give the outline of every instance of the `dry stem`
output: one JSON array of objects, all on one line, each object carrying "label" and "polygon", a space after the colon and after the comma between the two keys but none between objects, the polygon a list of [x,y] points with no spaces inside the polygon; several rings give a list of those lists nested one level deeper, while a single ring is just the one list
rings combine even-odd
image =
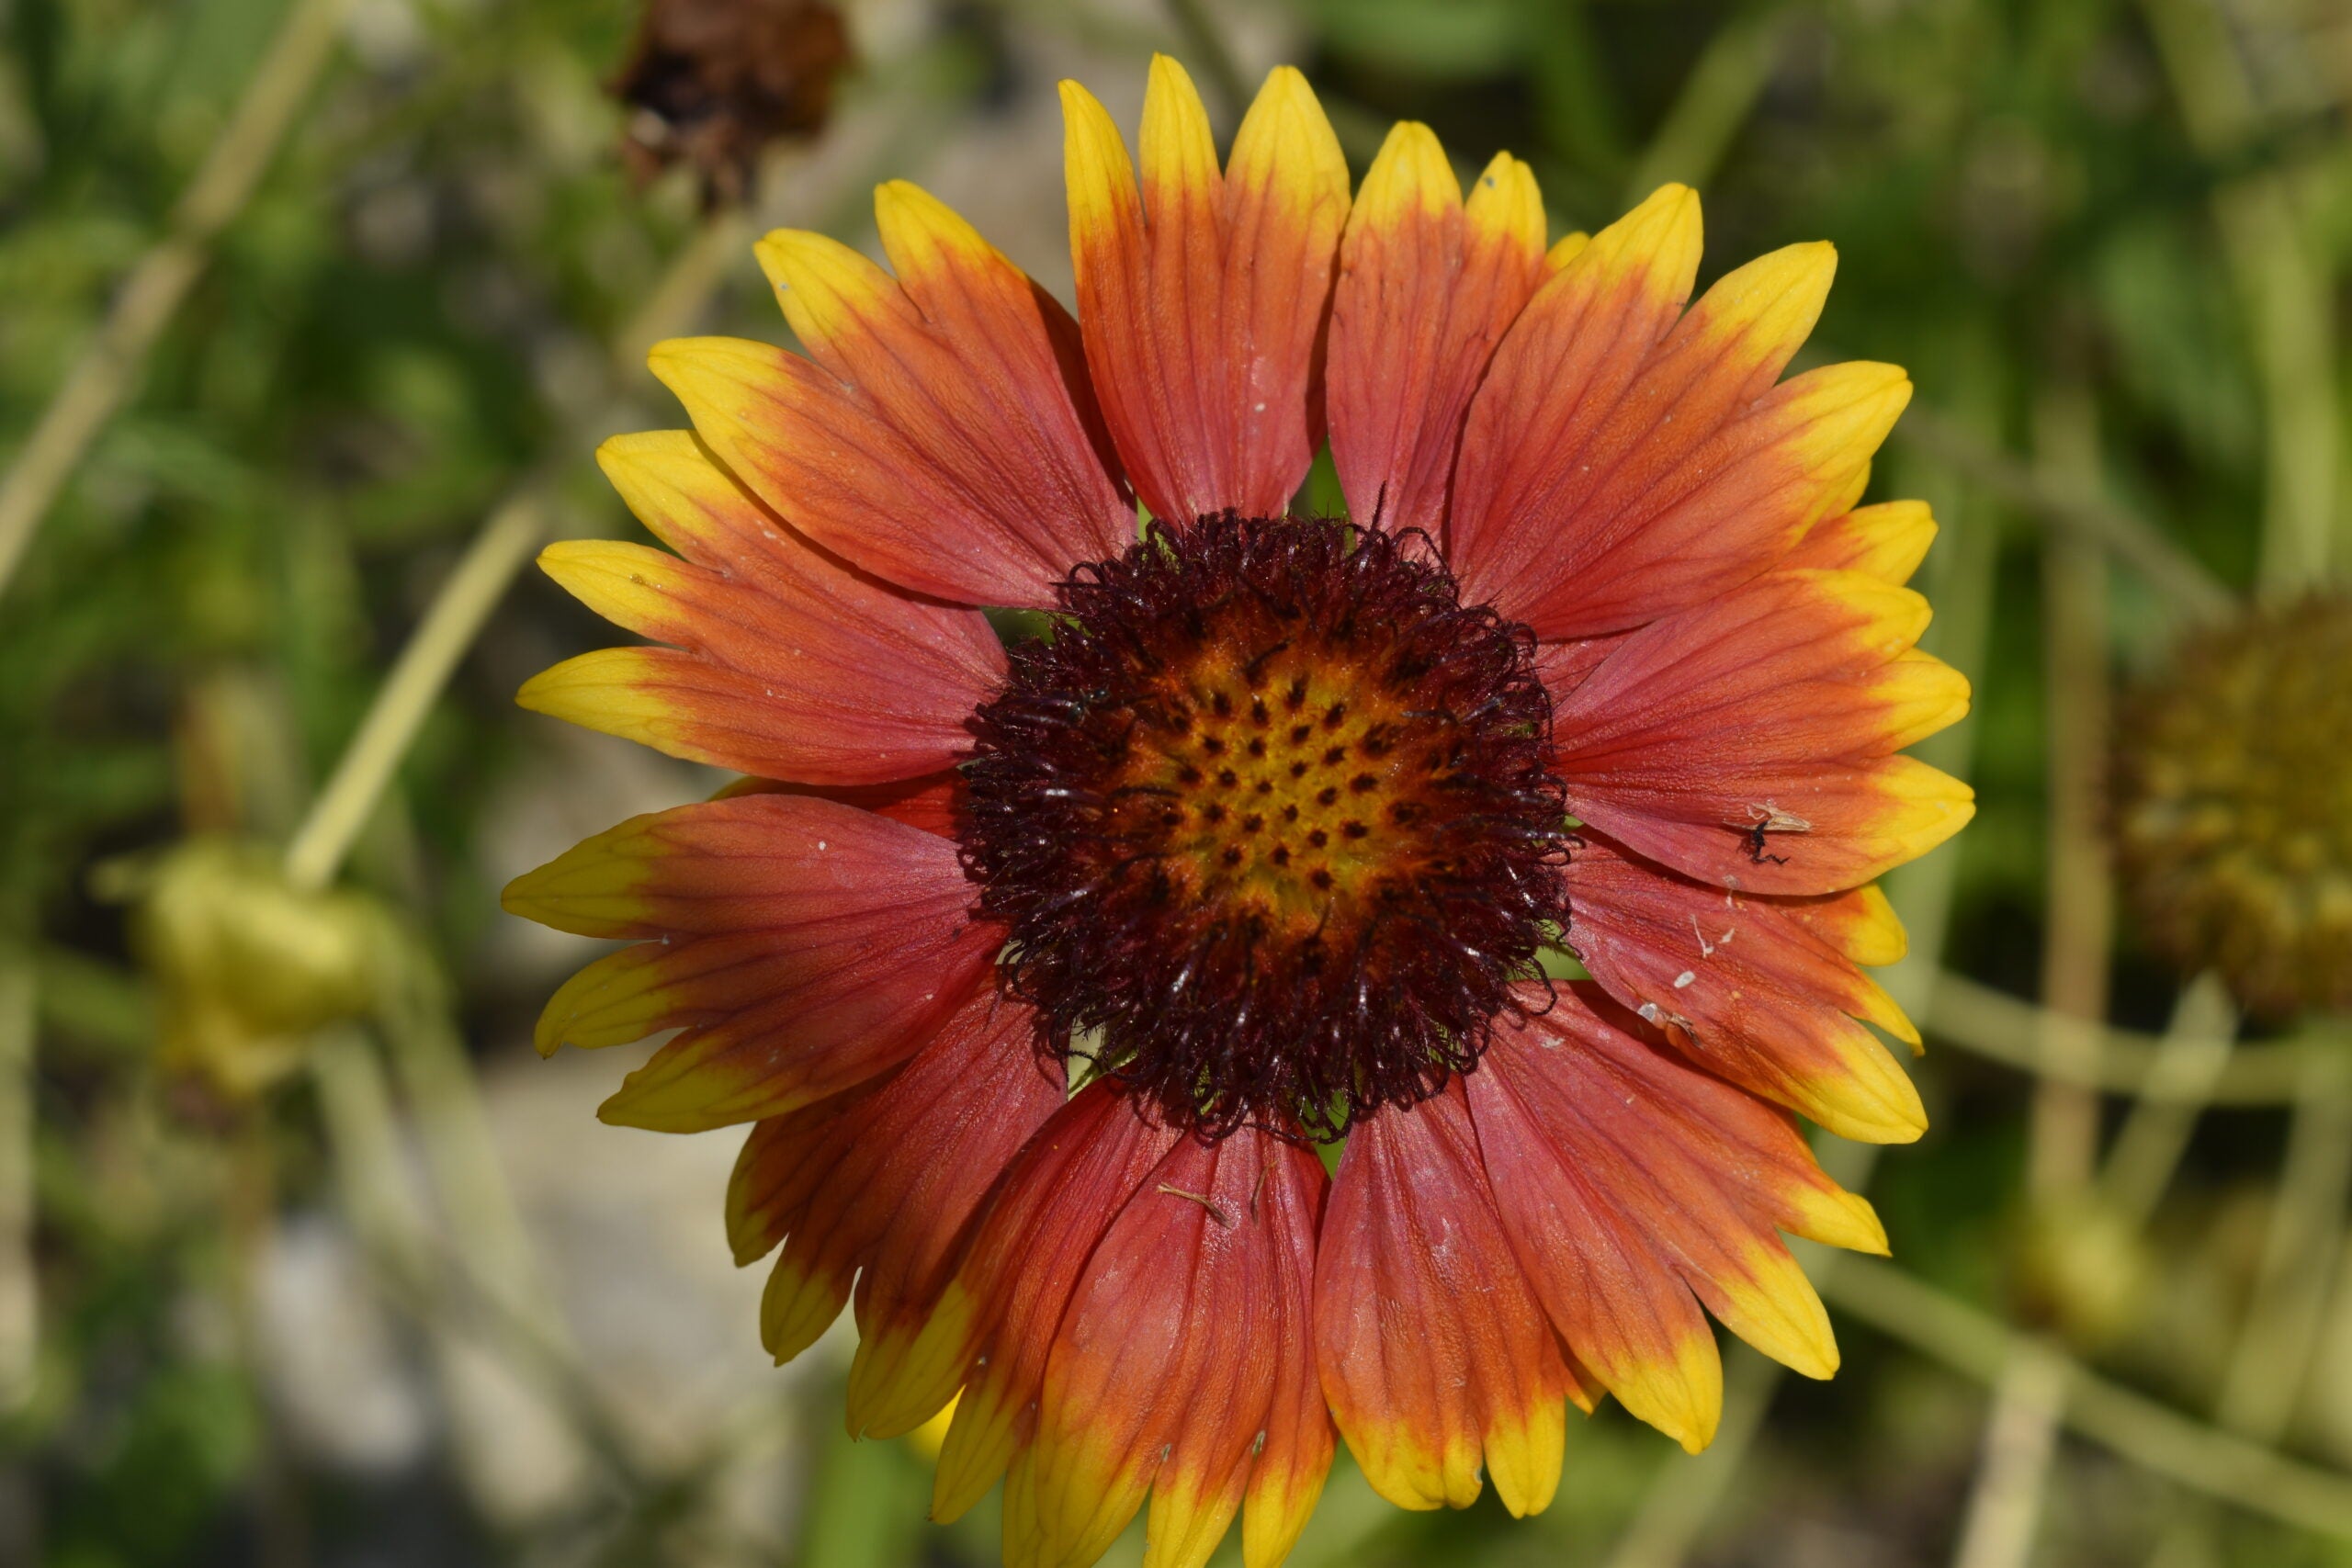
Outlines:
[{"label": "dry stem", "polygon": [[41,520],[96,436],[129,395],[151,350],[204,267],[212,241],[246,203],[330,58],[347,0],[296,0],[229,119],[174,210],[167,231],[134,265],[99,329],[38,422],[0,486],[0,593],[6,586]]}]

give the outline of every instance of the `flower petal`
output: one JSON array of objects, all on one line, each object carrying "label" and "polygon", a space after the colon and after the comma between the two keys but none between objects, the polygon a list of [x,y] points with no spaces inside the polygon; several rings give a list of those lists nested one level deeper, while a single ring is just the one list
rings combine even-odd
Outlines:
[{"label": "flower petal", "polygon": [[884,1321],[901,1326],[936,1297],[957,1235],[1002,1170],[1065,1099],[1061,1067],[1038,1059],[1030,1009],[998,998],[992,987],[980,990],[902,1067],[831,1099],[755,1125],[738,1162],[728,1197],[729,1235],[739,1264],[747,1263],[784,1242],[763,1302],[763,1343],[781,1363],[814,1344],[849,1298],[854,1277],[861,1332],[875,1332]]},{"label": "flower petal", "polygon": [[1220,175],[1205,111],[1183,68],[1163,55],[1153,60],[1140,141],[1141,197],[1123,138],[1102,105],[1075,82],[1062,83],[1071,242],[1085,350],[1108,426],[1139,497],[1155,516],[1182,523],[1228,509],[1261,517],[1283,514],[1323,436],[1317,360],[1340,234],[1348,209],[1348,172],[1337,141],[1304,77],[1287,66],[1272,73],[1238,130],[1226,172]]},{"label": "flower petal", "polygon": [[1783,561],[1783,566],[1860,571],[1896,586],[1907,582],[1923,559],[1939,529],[1925,502],[1900,501],[1847,511],[1826,518],[1810,530]]},{"label": "flower petal", "polygon": [[757,251],[809,360],[764,344],[718,338],[678,340],[657,346],[650,362],[722,460],[796,528],[842,558],[904,587],[962,604],[1050,605],[1051,585],[1077,563],[1114,556],[1134,542],[1133,511],[1103,463],[1090,394],[1061,348],[1071,330],[1059,307],[943,204],[901,181],[876,191],[877,224],[898,277],[821,234],[777,231]]},{"label": "flower petal", "polygon": [[[1261,1464],[1295,1468],[1296,1456],[1272,1454],[1277,1399],[1287,1390],[1313,1386],[1308,1309],[1316,1233],[1328,1179],[1311,1152],[1251,1128],[1214,1143],[1180,1139],[1132,1197],[1098,1245],[1060,1322],[1043,1385],[1034,1442],[1014,1464],[1004,1511],[1007,1568],[1080,1568],[1099,1559],[1151,1493],[1145,1568],[1202,1568],[1227,1530]],[[1319,1457],[1327,1466],[1332,1451],[1328,1418],[1320,1420]]]},{"label": "flower petal", "polygon": [[747,795],[773,794],[834,800],[940,836],[953,838],[963,789],[962,774],[953,769],[879,784],[820,786],[795,784],[758,776],[735,780],[714,795],[713,799],[732,799]]},{"label": "flower petal", "polygon": [[1845,891],[1926,852],[1960,829],[1974,809],[1967,786],[1894,751],[1955,721],[1967,709],[1968,684],[1956,671],[1912,649],[1928,616],[1919,595],[1858,573],[1794,569],[1772,572],[1743,590],[1656,622],[1623,640],[1555,710],[1555,761],[1575,814],[1640,853],[1716,886],[1754,892],[1807,895]]},{"label": "flower petal", "polygon": [[1824,904],[1856,902],[1854,894],[1822,899],[1783,899],[1731,892],[1684,877],[1589,831],[1567,867],[1573,913],[1566,942],[1600,984],[1698,1065],[1766,1099],[1797,1111],[1839,1135],[1877,1143],[1913,1142],[1927,1126],[1917,1090],[1861,1021],[1872,1021],[1916,1046],[1919,1035],[1890,997],[1813,925]]},{"label": "flower petal", "polygon": [[508,885],[507,910],[575,934],[639,941],[583,968],[551,998],[537,1032],[543,1054],[563,1042],[603,1046],[682,1027],[600,1110],[605,1121],[663,1131],[696,1131],[786,1113],[871,1077],[913,1055],[986,977],[1001,932],[970,919],[971,888],[947,840],[827,799],[757,794],[634,818]]},{"label": "flower petal", "polygon": [[[836,1237],[844,1232],[838,1199],[827,1204],[820,1229],[808,1223],[812,1208],[829,1194],[827,1179],[849,1132],[861,1125],[863,1112],[899,1069],[892,1069],[826,1099],[754,1123],[730,1178],[726,1207],[727,1234],[738,1268],[758,1260],[791,1233]],[[830,1326],[850,1297],[856,1269],[854,1253],[850,1258],[799,1258],[788,1269],[781,1258],[763,1291],[761,1310],[761,1341],[780,1364],[800,1354]]]},{"label": "flower petal", "polygon": [[798,539],[684,431],[616,437],[600,449],[599,459],[634,511],[688,558],[627,543],[580,539],[549,546],[539,561],[552,578],[605,619],[674,648],[600,649],[558,665],[524,685],[521,705],[686,758],[741,771],[825,784],[895,780],[950,765],[969,747],[965,722],[1002,683],[1002,648],[979,614],[917,601],[849,570]]},{"label": "flower petal", "polygon": [[1826,1377],[1838,1359],[1826,1313],[1775,1230],[1883,1253],[1884,1235],[1866,1202],[1828,1182],[1786,1115],[1682,1063],[1634,1032],[1641,1026],[1587,987],[1561,987],[1549,1012],[1505,1024],[1467,1084],[1472,1113],[1504,1227],[1555,1325],[1580,1360],[1634,1413],[1696,1451],[1711,1440],[1721,1409],[1721,1363],[1691,1294],[1749,1343],[1807,1376]]},{"label": "flower petal", "polygon": [[1834,271],[1834,253],[1825,244],[1793,246],[1735,269],[1682,314],[1699,254],[1697,197],[1670,186],[1597,236],[1533,296],[1498,349],[1465,426],[1448,532],[1449,557],[1470,599],[1489,602],[1549,641],[1625,629],[1722,592],[1771,567],[1848,489],[1908,400],[1908,382],[1891,366],[1837,365],[1773,385],[1815,321]]},{"label": "flower petal", "polygon": [[1395,530],[1423,529],[1435,536],[1442,525],[1464,420],[1495,346],[1543,277],[1546,220],[1533,175],[1525,164],[1499,153],[1482,174],[1466,206],[1442,148],[1428,127],[1408,122],[1395,126],[1369,171],[1349,216],[1333,298],[1327,392],[1333,458],[1352,515]]},{"label": "flower petal", "polygon": [[1496,353],[1468,418],[1455,478],[1455,508],[1445,536],[1455,571],[1487,598],[1487,582],[1558,541],[1533,526],[1534,515],[1514,519],[1502,510],[1510,497],[1538,494],[1563,482],[1544,451],[1514,451],[1515,442],[1566,446],[1623,396],[1683,310],[1695,278],[1701,250],[1700,208],[1695,192],[1669,184],[1581,245],[1564,241],[1547,259],[1545,281],[1515,320]]},{"label": "flower petal", "polygon": [[956,1517],[988,1491],[1034,1429],[1036,1401],[1056,1328],[1090,1255],[1116,1215],[1178,1135],[1147,1122],[1106,1081],[1099,1080],[1072,1098],[1035,1134],[1006,1173],[929,1320],[910,1341],[876,1340],[862,1344],[850,1384],[851,1430],[865,1436],[896,1436],[930,1419],[963,1386],[935,1476],[933,1515],[943,1520]]},{"label": "flower petal", "polygon": [[1275,1228],[1299,1254],[1280,1270],[1282,1325],[1286,1343],[1301,1344],[1303,1353],[1278,1357],[1262,1442],[1258,1447],[1244,1497],[1242,1537],[1243,1568],[1277,1568],[1297,1542],[1321,1495],[1335,1453],[1336,1437],[1312,1351],[1314,1241],[1328,1187],[1317,1161],[1295,1161],[1276,1168],[1281,1180],[1270,1181],[1262,1201],[1276,1208]]},{"label": "flower petal", "polygon": [[1552,1499],[1563,1457],[1566,1399],[1582,1395],[1498,1216],[1459,1080],[1441,1095],[1408,1110],[1385,1109],[1351,1127],[1320,1242],[1316,1273],[1316,1339],[1323,1382],[1340,1429],[1374,1491],[1403,1508],[1466,1507],[1480,1493],[1481,1455],[1504,1504],[1516,1517],[1542,1511]]}]

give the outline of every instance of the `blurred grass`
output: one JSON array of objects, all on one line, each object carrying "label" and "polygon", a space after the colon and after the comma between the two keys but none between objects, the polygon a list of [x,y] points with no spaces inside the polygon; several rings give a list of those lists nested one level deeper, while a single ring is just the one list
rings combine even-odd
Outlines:
[{"label": "blurred grass", "polygon": [[[528,1131],[562,1068],[520,1063],[529,1014],[568,957],[499,920],[497,884],[567,836],[697,784],[514,711],[519,679],[602,637],[581,611],[528,576],[506,593],[356,830],[345,880],[381,899],[449,981],[441,998],[331,1040],[320,1073],[243,1111],[198,1100],[153,1071],[153,1007],[112,890],[191,831],[286,843],[482,520],[524,493],[564,533],[620,534],[626,519],[575,458],[598,433],[676,420],[643,380],[605,367],[701,221],[684,181],[631,191],[614,154],[619,113],[600,96],[634,19],[622,0],[351,0],[322,80],[40,527],[0,602],[0,1038],[29,1010],[30,1216],[12,1278],[39,1285],[29,1391],[5,1418],[0,1562],[805,1562],[818,1566],[992,1561],[992,1525],[921,1526],[919,1454],[839,1443],[834,1364],[729,1390],[751,1411],[670,1430],[691,1359],[621,1376],[698,1299],[749,1348],[749,1309],[664,1271],[617,1305],[610,1280],[672,1218],[650,1208],[615,1240],[553,1220],[547,1191],[641,1156],[582,1113]],[[1659,177],[1702,185],[1712,275],[1775,244],[1831,237],[1841,272],[1814,353],[1902,362],[1920,387],[1919,435],[1889,454],[1878,493],[1928,493],[1947,525],[1928,572],[1939,612],[1985,646],[1965,751],[1984,806],[1978,824],[1896,889],[1923,952],[1998,994],[2038,997],[2051,955],[2052,672],[2042,640],[2052,526],[2109,541],[2085,681],[2145,668],[2217,595],[2294,585],[2347,560],[2341,304],[2352,237],[2352,25],[2329,0],[1839,0],[1729,6],[1657,0],[874,1],[849,7],[864,62],[831,136],[773,169],[767,212],[869,243],[862,186],[888,174],[930,182],[1044,279],[1063,279],[1052,81],[1077,71],[1130,113],[1144,49],[1218,39],[1246,80],[1277,56],[1306,66],[1359,165],[1393,118],[1425,118],[1467,166],[1507,146],[1534,164],[1558,231],[1598,226]],[[288,6],[279,0],[12,0],[0,16],[0,456],[9,465],[235,111]],[[1853,1321],[1838,1381],[1778,1390],[1754,1450],[1681,1535],[1708,1564],[1914,1563],[1950,1560],[1981,1437],[1983,1393]],[[2101,1374],[2190,1413],[2215,1410],[2262,1262],[2287,1111],[2234,1102],[2202,1117],[2148,1230],[2156,1269],[2128,1332],[2096,1352]],[[1880,1162],[1872,1186],[1906,1271],[1997,1314],[2010,1307],[2031,1083],[2010,1068],[1939,1049],[1920,1068],[1936,1130]],[[242,1269],[291,1268],[315,1219],[332,1235],[402,1224],[410,1272],[373,1281],[414,1435],[320,1448],[277,1349],[238,1334]],[[1646,1487],[1673,1498],[1685,1461],[1613,1411],[1575,1429],[1561,1502],[1541,1521],[1395,1514],[1342,1461],[1301,1563],[1606,1562]],[[2060,1446],[2035,1523],[2041,1562],[2148,1562],[2166,1487],[2097,1449]],[[2278,1440],[2312,1461],[2352,1465],[2352,1306],[2343,1287]],[[2161,1031],[2184,981],[2146,956],[2128,920],[2063,966],[2113,1025]],[[492,1119],[520,1234],[467,1240],[468,1154],[445,1141],[469,1118]],[[2344,1549],[2233,1512],[2199,1528],[2214,1564],[2350,1562]],[[785,333],[741,247],[696,288],[713,328],[781,340]],[[2036,473],[2036,409],[2062,384],[2086,412],[2066,479]],[[510,1267],[544,1281],[534,1348],[463,1282]],[[263,1241],[232,1239],[241,1145],[268,1153]],[[2032,1061],[2038,1019],[1993,1005],[1951,1020]],[[676,1226],[719,1257],[715,1184]],[[356,1191],[335,1171],[369,1137],[375,1162]],[[488,1481],[501,1455],[543,1488]]]}]

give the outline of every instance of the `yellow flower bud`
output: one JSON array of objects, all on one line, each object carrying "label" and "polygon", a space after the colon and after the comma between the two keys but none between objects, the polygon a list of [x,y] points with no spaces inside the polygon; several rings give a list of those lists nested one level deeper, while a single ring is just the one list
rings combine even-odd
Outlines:
[{"label": "yellow flower bud", "polygon": [[159,987],[161,1057],[168,1069],[199,1075],[223,1095],[243,1099],[262,1092],[299,1064],[311,1036],[324,1024],[362,1013],[374,1004],[391,931],[374,902],[352,892],[301,892],[284,881],[277,856],[266,848],[215,839],[194,839],[176,846],[154,867],[143,888],[133,928],[138,950]]}]

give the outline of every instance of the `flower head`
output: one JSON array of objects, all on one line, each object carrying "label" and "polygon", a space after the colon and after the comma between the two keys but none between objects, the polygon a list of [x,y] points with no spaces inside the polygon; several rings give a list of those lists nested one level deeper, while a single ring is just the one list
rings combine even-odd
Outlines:
[{"label": "flower head", "polygon": [[610,85],[613,95],[634,110],[621,148],[640,185],[675,163],[695,169],[707,206],[742,201],[751,193],[761,156],[775,141],[818,132],[830,116],[835,80],[851,62],[847,32],[838,10],[825,0],[647,0],[628,62]]},{"label": "flower head", "polygon": [[2338,592],[2256,611],[2189,638],[2162,675],[2142,686],[2120,729],[2115,824],[2125,881],[2145,929],[2157,946],[2184,969],[2215,968],[2241,1004],[2275,1019],[2304,1009],[2352,1008],[2352,598]]},{"label": "flower head", "polygon": [[[571,931],[636,941],[568,982],[541,1021],[541,1046],[613,1044],[678,1030],[604,1107],[607,1121],[678,1131],[753,1122],[728,1207],[739,1258],[782,1247],[763,1316],[770,1349],[795,1355],[854,1299],[853,1431],[911,1432],[956,1400],[939,1458],[933,1514],[953,1518],[1003,1479],[1009,1562],[1091,1562],[1148,1502],[1149,1563],[1202,1563],[1237,1516],[1251,1568],[1289,1551],[1343,1437],[1378,1491],[1407,1507],[1466,1505],[1488,1477],[1515,1513],[1546,1506],[1560,1466],[1566,1409],[1609,1395],[1694,1450],[1713,1432],[1721,1372],[1706,1314],[1811,1376],[1837,1364],[1826,1315],[1781,1235],[1883,1249],[1870,1207],[1823,1177],[1790,1112],[1880,1142],[1917,1135],[1919,1100],[1870,1026],[1917,1038],[1862,966],[1899,957],[1903,933],[1871,881],[1961,827],[1968,791],[1899,752],[1965,708],[1959,677],[1914,649],[1927,607],[1902,585],[1934,531],[1918,504],[1854,505],[1908,385],[1891,367],[1839,364],[1782,379],[1827,290],[1830,251],[1800,245],[1732,272],[1693,304],[1698,201],[1670,186],[1600,233],[1551,243],[1529,170],[1498,156],[1466,197],[1426,129],[1397,127],[1353,197],[1336,141],[1297,73],[1273,73],[1221,166],[1192,84],[1167,60],[1154,64],[1137,164],[1095,100],[1064,86],[1078,321],[930,196],[892,183],[876,198],[886,270],[819,235],[772,234],[759,251],[807,357],[727,339],[666,344],[654,358],[695,429],[608,443],[606,471],[673,556],[627,544],[556,546],[547,569],[596,610],[663,646],[584,654],[526,685],[526,705],[749,775],[719,798],[628,822],[514,883],[509,908]],[[1290,500],[1326,439],[1351,507],[1346,519],[1295,516]],[[1046,635],[1006,649],[979,607],[1044,611]],[[1580,957],[1590,981],[1547,981],[1546,954]],[[1313,1145],[1345,1136],[1335,1178]]]}]

